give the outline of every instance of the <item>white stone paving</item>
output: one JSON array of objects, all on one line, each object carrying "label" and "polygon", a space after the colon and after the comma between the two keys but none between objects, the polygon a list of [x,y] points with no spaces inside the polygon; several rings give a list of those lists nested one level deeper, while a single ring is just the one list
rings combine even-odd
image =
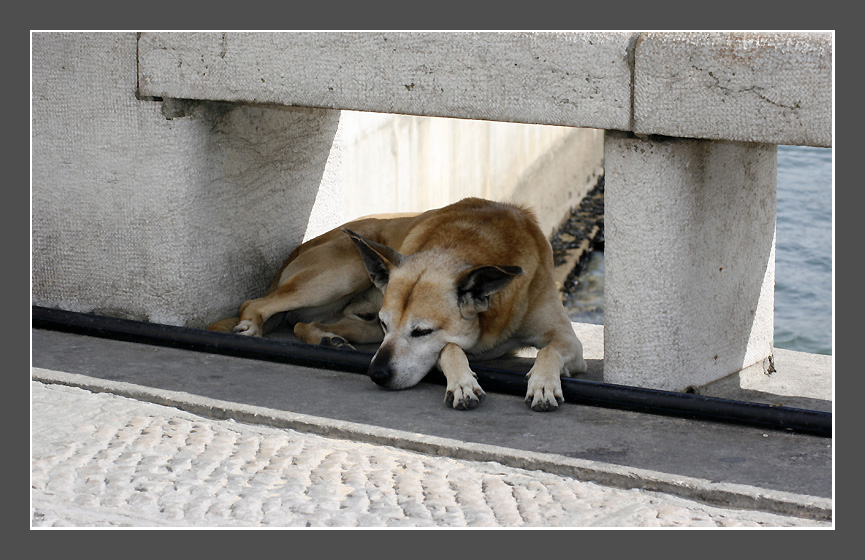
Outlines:
[{"label": "white stone paving", "polygon": [[490,462],[482,463],[420,454],[384,446],[334,439],[288,430],[207,419],[171,408],[108,394],[32,382],[32,410],[31,527],[619,527],[829,527],[833,524],[746,510],[723,509],[655,492],[615,489],[552,474],[513,468]]}]

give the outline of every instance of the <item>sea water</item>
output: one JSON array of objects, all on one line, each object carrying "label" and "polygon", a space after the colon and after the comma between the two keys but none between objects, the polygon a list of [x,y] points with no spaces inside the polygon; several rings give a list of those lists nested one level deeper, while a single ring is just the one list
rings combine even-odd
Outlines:
[{"label": "sea water", "polygon": [[832,354],[832,246],[832,203],[833,199],[832,176],[832,150],[825,148],[779,146],[778,153],[775,294],[775,347],[821,354]]},{"label": "sea water", "polygon": [[[774,346],[774,347],[818,354],[832,354],[832,199],[832,150],[824,148],[778,146]],[[580,277],[576,290],[565,303],[572,321],[603,325],[603,295],[604,263],[603,252],[596,251],[591,257]]]}]

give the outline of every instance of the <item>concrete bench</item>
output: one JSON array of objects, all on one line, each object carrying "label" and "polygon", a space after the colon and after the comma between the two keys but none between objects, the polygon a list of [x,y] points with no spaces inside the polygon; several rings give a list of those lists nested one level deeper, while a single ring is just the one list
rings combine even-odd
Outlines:
[{"label": "concrete bench", "polygon": [[[675,390],[701,386],[739,371],[770,371],[773,335],[776,144],[832,146],[832,34],[600,33],[142,33],[131,56],[124,41],[124,63],[137,65],[136,85],[140,98],[204,100],[218,104],[189,105],[190,110],[219,112],[218,102],[242,103],[247,108],[226,120],[173,121],[172,128],[154,133],[154,138],[177,146],[181,153],[208,148],[205,161],[154,147],[139,156],[140,166],[198,164],[189,173],[214,197],[186,200],[157,189],[139,202],[136,220],[166,209],[181,224],[197,211],[192,204],[234,204],[236,212],[212,208],[214,214],[225,213],[226,224],[190,227],[176,255],[204,249],[211,235],[236,236],[228,250],[268,251],[272,235],[261,236],[261,225],[277,219],[314,220],[337,194],[333,177],[331,148],[340,109],[604,129],[606,187],[604,377],[608,382]],[[257,162],[275,176],[274,161],[290,158],[315,190],[304,189],[289,217],[267,201],[276,179],[250,164],[249,192],[229,192],[219,172],[228,168],[223,158],[249,149],[253,145]],[[54,36],[34,43],[34,92],[48,88],[35,79],[57,79],[75,69],[39,65],[36,55],[52,52]],[[139,285],[157,299],[168,285],[157,270],[131,270],[130,290]],[[73,248],[57,243],[36,246],[34,266],[49,266]],[[50,179],[34,156],[34,199],[37,179]],[[205,122],[212,128],[207,133],[188,130]],[[128,84],[127,68],[111,67]],[[242,275],[225,283],[234,282],[254,282]],[[62,154],[54,154],[54,164],[63,167]],[[208,299],[205,293],[190,298],[194,303]],[[213,134],[229,126],[232,135]],[[304,109],[273,111],[274,106]],[[84,122],[68,134],[87,129]]]}]

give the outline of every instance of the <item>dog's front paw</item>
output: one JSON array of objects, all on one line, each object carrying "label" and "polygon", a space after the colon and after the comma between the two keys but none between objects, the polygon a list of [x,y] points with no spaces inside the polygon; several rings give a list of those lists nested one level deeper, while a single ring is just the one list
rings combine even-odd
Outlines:
[{"label": "dog's front paw", "polygon": [[234,333],[243,335],[248,336],[261,336],[261,331],[259,327],[255,325],[253,321],[247,320],[243,320],[238,323],[234,328]]},{"label": "dog's front paw", "polygon": [[555,411],[564,400],[560,381],[557,377],[555,380],[545,380],[531,375],[531,372],[528,376],[528,388],[525,400],[526,404],[534,411],[539,412]]},{"label": "dog's front paw", "polygon": [[475,379],[472,377],[462,383],[447,387],[445,399],[445,404],[457,410],[466,410],[475,408],[486,399],[486,395]]}]

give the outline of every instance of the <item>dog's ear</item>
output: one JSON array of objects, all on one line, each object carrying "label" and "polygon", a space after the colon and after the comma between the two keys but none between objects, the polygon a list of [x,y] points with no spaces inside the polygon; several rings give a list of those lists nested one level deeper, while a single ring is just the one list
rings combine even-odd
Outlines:
[{"label": "dog's ear", "polygon": [[352,240],[359,250],[365,267],[374,285],[378,288],[383,291],[387,284],[391,270],[400,264],[404,257],[397,251],[387,246],[369,240],[346,228],[341,228]]},{"label": "dog's ear", "polygon": [[505,288],[514,278],[523,272],[519,266],[498,266],[486,265],[473,267],[461,273],[456,282],[458,300],[461,312],[464,317],[470,318],[489,309],[490,305],[490,296]]}]

